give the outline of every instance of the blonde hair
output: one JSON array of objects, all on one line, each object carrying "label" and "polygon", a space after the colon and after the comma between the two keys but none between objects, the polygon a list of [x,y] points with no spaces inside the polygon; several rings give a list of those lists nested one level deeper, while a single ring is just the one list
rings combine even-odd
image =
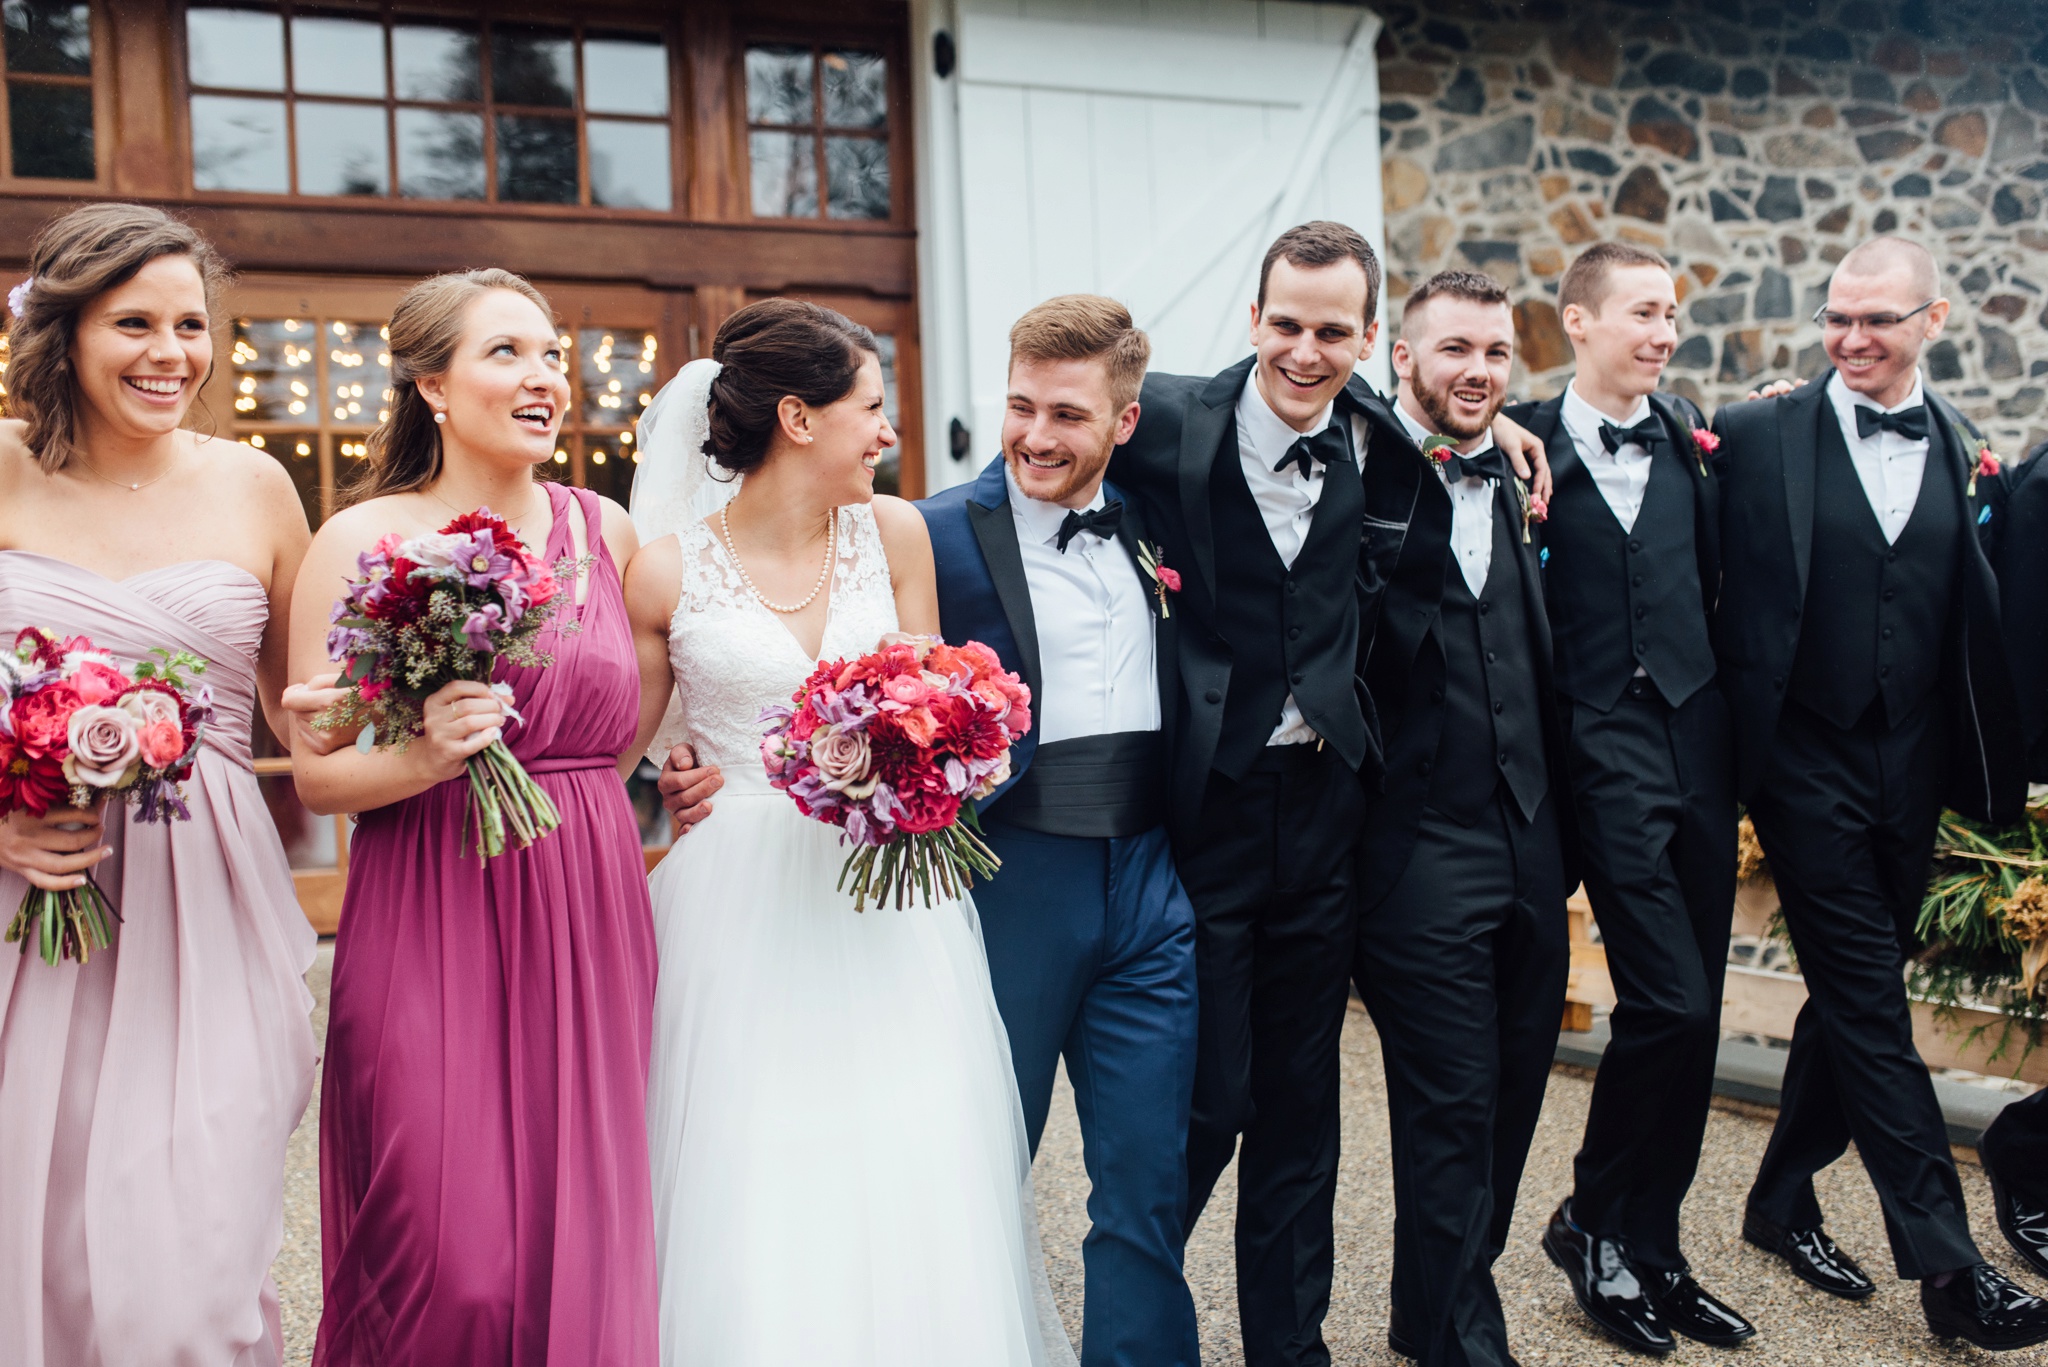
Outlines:
[{"label": "blonde hair", "polygon": [[1101,360],[1106,368],[1111,399],[1119,413],[1138,399],[1151,353],[1148,336],[1136,327],[1128,308],[1113,299],[1093,294],[1070,294],[1052,298],[1030,309],[1015,322],[1009,335],[1011,365],[1019,361]]},{"label": "blonde hair", "polygon": [[52,221],[38,235],[30,253],[30,280],[17,296],[21,306],[8,323],[6,415],[26,421],[25,443],[45,472],[60,470],[78,454],[78,406],[82,398],[70,356],[79,318],[94,299],[132,279],[147,263],[164,256],[183,256],[191,261],[201,280],[209,313],[215,311],[220,291],[230,278],[226,265],[208,241],[187,224],[154,207],[124,203],[98,203],[78,208]]},{"label": "blonde hair", "polygon": [[1589,247],[1575,258],[1565,271],[1560,282],[1557,307],[1561,310],[1574,304],[1597,314],[1607,292],[1609,277],[1614,269],[1638,266],[1654,266],[1669,273],[1671,268],[1667,259],[1655,251],[1628,243],[1603,241]]},{"label": "blonde hair", "polygon": [[367,439],[366,459],[348,489],[344,503],[423,488],[439,477],[443,466],[442,437],[431,406],[417,388],[419,378],[444,374],[450,366],[472,304],[488,290],[510,290],[533,302],[553,326],[554,314],[545,296],[524,277],[496,267],[437,275],[410,288],[393,311],[388,324],[392,396],[388,416]]}]

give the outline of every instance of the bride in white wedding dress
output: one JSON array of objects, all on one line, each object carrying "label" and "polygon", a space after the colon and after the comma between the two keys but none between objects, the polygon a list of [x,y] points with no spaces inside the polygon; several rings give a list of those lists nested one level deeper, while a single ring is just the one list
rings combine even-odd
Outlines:
[{"label": "bride in white wedding dress", "polygon": [[643,742],[659,729],[658,754],[684,738],[726,777],[714,812],[671,850],[651,878],[660,959],[648,1112],[661,1298],[661,1357],[665,1367],[998,1367],[1074,1362],[1045,1283],[1020,1105],[970,901],[861,912],[835,887],[846,852],[835,828],[810,820],[768,782],[760,759],[761,709],[787,701],[820,660],[865,653],[896,630],[937,631],[931,546],[915,508],[872,494],[873,461],[892,443],[873,338],[835,312],[777,299],[739,311],[719,331],[712,361],[693,362],[660,394],[644,419],[632,511],[646,547],[630,566],[625,589],[641,645]]}]

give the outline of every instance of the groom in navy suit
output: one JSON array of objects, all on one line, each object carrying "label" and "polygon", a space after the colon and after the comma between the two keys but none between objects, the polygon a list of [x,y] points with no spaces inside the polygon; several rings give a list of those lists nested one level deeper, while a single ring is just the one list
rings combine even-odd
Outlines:
[{"label": "groom in navy suit", "polygon": [[1198,1042],[1193,909],[1174,872],[1165,825],[1166,744],[1176,691],[1172,567],[1163,566],[1132,505],[1103,480],[1112,450],[1135,430],[1149,343],[1120,303],[1077,294],[1039,304],[1014,325],[1002,455],[972,481],[921,502],[935,554],[943,634],[949,642],[983,641],[1032,688],[1033,728],[1012,750],[1012,776],[978,808],[985,833],[1003,868],[974,891],[998,1006],[1007,1028],[1032,1152],[1038,1149],[1061,1056],[1073,1085],[1090,1185],[1081,1360],[1085,1367],[1198,1367],[1196,1312],[1181,1269],[1187,1190],[1186,1138]]}]

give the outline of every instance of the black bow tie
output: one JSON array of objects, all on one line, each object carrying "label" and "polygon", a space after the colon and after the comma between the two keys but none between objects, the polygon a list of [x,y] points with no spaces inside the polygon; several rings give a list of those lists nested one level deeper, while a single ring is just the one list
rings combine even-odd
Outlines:
[{"label": "black bow tie", "polygon": [[1122,501],[1108,501],[1101,508],[1084,512],[1071,510],[1066,513],[1057,535],[1057,549],[1063,553],[1074,536],[1086,531],[1106,540],[1116,536],[1125,510]]},{"label": "black bow tie", "polygon": [[1600,424],[1599,434],[1602,446],[1610,454],[1615,454],[1622,445],[1633,444],[1640,446],[1647,452],[1653,452],[1657,444],[1666,440],[1666,435],[1659,420],[1654,415],[1633,426],[1623,427],[1604,421]]},{"label": "black bow tie", "polygon": [[1276,473],[1284,472],[1290,465],[1298,463],[1304,479],[1321,474],[1320,466],[1339,460],[1350,460],[1350,445],[1343,417],[1336,420],[1312,436],[1305,436],[1296,441],[1274,467]]},{"label": "black bow tie", "polygon": [[1929,431],[1925,404],[1894,412],[1887,412],[1863,405],[1855,405],[1856,424],[1859,437],[1867,439],[1882,431],[1892,432],[1908,440],[1927,440]]},{"label": "black bow tie", "polygon": [[1469,456],[1452,453],[1448,462],[1449,472],[1455,480],[1480,479],[1495,481],[1505,479],[1507,469],[1504,454],[1498,446],[1490,446]]}]

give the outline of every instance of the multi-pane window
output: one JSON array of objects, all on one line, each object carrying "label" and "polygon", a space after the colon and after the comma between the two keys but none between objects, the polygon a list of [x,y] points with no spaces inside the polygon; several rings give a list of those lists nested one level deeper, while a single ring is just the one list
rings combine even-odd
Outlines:
[{"label": "multi-pane window", "polygon": [[89,4],[57,0],[5,0],[0,6],[0,43],[4,43],[8,169],[12,177],[88,181],[96,179],[93,106],[91,18]]},{"label": "multi-pane window", "polygon": [[808,46],[760,45],[746,48],[745,61],[752,210],[755,217],[887,220],[891,210],[888,79],[885,59],[881,53]]},{"label": "multi-pane window", "polygon": [[387,416],[390,399],[390,361],[382,322],[311,317],[307,318],[237,318],[230,358],[235,436],[275,456],[292,476],[311,524],[317,526],[334,506],[336,483],[348,481],[351,466],[365,455],[368,433]]},{"label": "multi-pane window", "polygon": [[438,17],[347,15],[282,8],[237,8],[194,4],[186,13],[194,185],[196,189],[558,204],[667,211],[673,209],[670,79],[667,46],[660,35],[565,24],[557,26]]},{"label": "multi-pane window", "polygon": [[655,334],[643,328],[611,328],[586,326],[561,338],[571,358],[572,401],[564,422],[556,462],[572,465],[576,482],[627,505],[635,469],[638,463],[633,426],[659,389],[658,343]]}]

